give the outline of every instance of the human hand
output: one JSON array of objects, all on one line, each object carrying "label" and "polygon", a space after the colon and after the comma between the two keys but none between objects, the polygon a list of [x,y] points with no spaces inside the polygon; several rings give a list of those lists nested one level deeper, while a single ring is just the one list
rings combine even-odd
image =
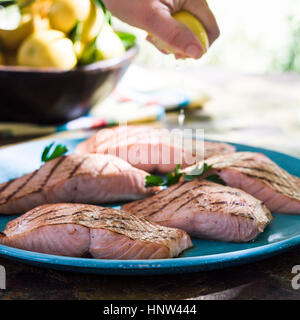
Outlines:
[{"label": "human hand", "polygon": [[177,52],[177,57],[190,57],[198,59],[206,52],[196,35],[185,26],[174,19],[172,15],[179,11],[183,10],[192,14],[202,22],[207,32],[210,45],[219,37],[219,29],[214,16],[207,3],[206,0],[103,0],[109,11],[114,15],[125,22],[136,27],[143,29],[162,40]]}]

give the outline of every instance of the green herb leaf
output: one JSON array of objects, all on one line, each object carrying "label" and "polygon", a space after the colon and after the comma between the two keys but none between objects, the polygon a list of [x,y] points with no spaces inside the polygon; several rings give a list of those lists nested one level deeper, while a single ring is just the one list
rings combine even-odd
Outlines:
[{"label": "green herb leaf", "polygon": [[[203,163],[202,167],[198,168],[200,167],[197,166],[187,174],[184,175],[184,180],[187,181],[191,181],[195,179],[196,178],[203,176],[205,173],[209,172],[212,168],[212,166],[205,163]],[[226,185],[226,184],[217,174],[213,174],[211,175],[204,178],[204,179],[209,181],[224,185]]]},{"label": "green herb leaf", "polygon": [[148,175],[150,176],[146,176],[146,185],[144,185],[148,188],[149,187],[159,186],[163,186],[165,183],[164,179],[162,177],[153,175]]},{"label": "green herb leaf", "polygon": [[52,153],[52,154],[49,155],[50,150],[51,150],[54,145],[54,142],[52,142],[49,146],[45,147],[44,152],[43,150],[42,156],[41,158],[42,162],[47,162],[51,160],[55,159],[63,155],[68,152],[68,150],[66,146],[60,144],[56,146]]},{"label": "green herb leaf", "polygon": [[110,25],[112,24],[111,17],[112,19],[111,13],[107,10],[105,5],[104,5],[103,1],[99,0],[94,0],[96,4],[100,6],[102,9],[104,13],[105,17],[107,21]]},{"label": "green herb leaf", "polygon": [[159,176],[152,175],[146,176],[146,187],[161,186],[166,186],[168,187],[173,185],[179,182],[180,178],[184,175],[183,174],[180,170],[181,165],[177,165],[177,166],[174,171],[168,174],[166,180]]},{"label": "green herb leaf", "polygon": [[[212,166],[207,164],[204,162],[201,167],[197,166],[194,167],[189,173],[190,174],[186,174],[180,170],[181,166],[182,165],[177,165],[177,166],[174,171],[168,174],[166,180],[165,180],[161,177],[160,176],[150,175],[146,177],[146,187],[160,186],[164,186],[168,187],[178,183],[180,181],[181,177],[183,177],[185,181],[191,181],[197,178],[201,177],[212,169]],[[216,173],[205,178],[206,180],[214,182],[219,184],[226,185],[226,184]]]},{"label": "green herb leaf", "polygon": [[5,30],[13,30],[17,29],[20,24],[21,18],[21,14],[19,6],[14,2],[16,1],[1,1],[0,4],[0,29]]},{"label": "green herb leaf", "polygon": [[200,167],[196,166],[188,173],[190,174],[185,174],[184,177],[185,181],[190,181],[194,180],[194,179],[202,176],[210,170],[212,169],[212,166],[208,165],[204,162],[202,166]]},{"label": "green herb leaf", "polygon": [[167,175],[167,179],[166,186],[168,186],[168,187],[178,183],[183,175],[184,174],[180,171],[181,165],[179,165],[181,164],[177,165],[174,171],[175,172],[170,173]]},{"label": "green herb leaf", "polygon": [[132,34],[123,32],[116,32],[116,33],[119,37],[123,44],[126,50],[127,50],[135,46],[136,42],[136,36]]},{"label": "green herb leaf", "polygon": [[90,43],[88,44],[86,48],[85,48],[79,61],[79,65],[84,65],[91,64],[97,61],[97,50],[96,39],[95,39]]},{"label": "green herb leaf", "polygon": [[100,6],[104,12],[104,14],[107,10],[104,4],[101,0],[94,0],[96,4]]},{"label": "green herb leaf", "polygon": [[13,4],[16,4],[16,1],[14,0],[0,0],[0,5],[5,7],[6,6]]},{"label": "green herb leaf", "polygon": [[68,36],[69,39],[74,43],[80,40],[81,38],[83,23],[82,21],[77,21],[75,25],[69,33]]}]

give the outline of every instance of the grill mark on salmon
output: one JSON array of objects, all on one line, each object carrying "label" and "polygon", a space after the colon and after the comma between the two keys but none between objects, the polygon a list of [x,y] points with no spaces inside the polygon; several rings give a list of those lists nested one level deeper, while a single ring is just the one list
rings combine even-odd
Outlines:
[{"label": "grill mark on salmon", "polygon": [[225,201],[216,201],[218,202],[213,202],[212,205],[220,205],[227,204],[227,202]]},{"label": "grill mark on salmon", "polygon": [[[177,190],[181,188],[182,187],[182,183],[180,186],[175,186],[177,187],[173,189],[170,193],[170,194],[175,192]],[[144,207],[143,207],[138,210],[136,211],[138,212],[142,211],[146,208]],[[171,199],[171,201],[176,200],[177,197],[178,199],[177,195],[176,197]],[[149,213],[149,215],[156,213],[156,211],[151,212],[153,213]],[[131,205],[133,206],[136,204],[134,203]],[[160,199],[163,197],[157,197]],[[167,203],[166,206],[168,205]]]},{"label": "grill mark on salmon", "polygon": [[0,205],[8,201],[14,197],[16,195],[30,182],[37,173],[37,171],[34,171],[34,172],[30,174],[30,176],[26,179],[24,183],[19,186],[19,187],[4,199],[1,202],[0,200]]},{"label": "grill mark on salmon", "polygon": [[175,211],[178,211],[184,207],[188,204],[194,201],[195,200],[196,200],[202,196],[204,195],[200,193],[198,194],[190,199],[189,199],[178,207],[177,207]]},{"label": "grill mark on salmon", "polygon": [[10,185],[11,184],[15,181],[13,180],[11,180],[5,183],[4,184],[0,189],[0,195],[2,191],[3,193]]},{"label": "grill mark on salmon", "polygon": [[[277,172],[273,172],[264,168],[254,167],[250,167],[252,168],[250,169],[255,171],[267,173],[271,175],[275,175],[279,177],[281,177],[275,173]],[[250,168],[245,166],[232,165],[233,168],[242,169],[246,169],[246,170]],[[249,161],[249,159],[245,159],[247,160],[243,160],[245,161]],[[251,160],[254,161],[254,159]]]},{"label": "grill mark on salmon", "polygon": [[[181,181],[183,182],[180,182],[173,187],[169,194],[169,195],[175,192],[181,188],[185,183],[188,183],[185,181]],[[162,197],[158,196],[158,200],[159,199]],[[143,200],[142,198],[141,201]]]},{"label": "grill mark on salmon", "polygon": [[0,213],[5,214],[18,214],[23,213],[39,205],[50,203],[68,202],[71,203],[77,202],[94,204],[127,201],[140,199],[159,191],[160,187],[145,188],[145,184],[146,172],[135,168],[125,161],[119,158],[109,155],[98,154],[80,155],[76,154],[55,159],[46,163],[38,170],[0,186],[3,190],[0,194]]},{"label": "grill mark on salmon", "polygon": [[215,194],[228,194],[233,195],[238,197],[242,195],[241,194],[239,191],[234,192],[224,191],[213,191],[210,193]]},{"label": "grill mark on salmon", "polygon": [[177,229],[164,227],[129,214],[121,210],[81,204],[51,204],[38,207],[13,220],[8,223],[4,232],[0,233],[0,244],[26,250],[50,254],[77,257],[91,256],[100,259],[160,259],[178,256],[184,250],[193,246],[190,237],[184,231]]},{"label": "grill mark on salmon", "polygon": [[[240,169],[248,171],[255,171],[263,173],[266,173],[270,175],[278,177],[280,180],[281,176],[276,173],[266,169],[262,168],[251,167],[251,168],[243,166],[234,165],[230,166],[233,168]],[[278,186],[282,186],[285,187],[286,185],[277,181],[272,180],[261,175],[246,173],[245,173],[247,176],[260,179],[263,179],[269,182],[270,183],[277,184]]]},{"label": "grill mark on salmon", "polygon": [[104,164],[100,171],[100,174],[102,174],[105,169],[106,169],[109,164],[109,162],[108,162]]},{"label": "grill mark on salmon", "polygon": [[[183,186],[185,182],[181,182],[179,183],[175,186],[173,187],[171,192],[170,193],[170,194],[173,193],[179,189]],[[135,205],[139,205],[143,203],[142,199],[137,201],[136,201],[132,203],[132,207],[137,206]],[[143,211],[144,209],[144,207],[141,207],[141,208],[136,211],[138,212]],[[162,198],[163,196],[160,197],[159,195],[157,196],[158,200]]]},{"label": "grill mark on salmon", "polygon": [[[139,230],[139,228],[133,228],[131,229],[127,227],[123,226],[110,226],[111,229],[115,229],[129,232],[138,232],[144,234],[146,234],[150,231],[146,230]],[[177,238],[170,236],[166,236],[162,235],[160,236],[161,238],[166,240],[167,239],[175,240]],[[100,220],[102,219],[98,219],[96,220]],[[157,236],[156,238],[158,238]]]},{"label": "grill mark on salmon", "polygon": [[61,211],[61,209],[60,209],[53,211],[49,211],[41,214],[41,215],[36,216],[30,219],[28,217],[28,221],[32,222],[33,221],[37,219],[50,213],[53,213]]},{"label": "grill mark on salmon", "polygon": [[[271,184],[276,185],[279,187],[285,187],[283,188],[287,187],[284,183],[280,183],[276,181],[274,181],[271,179],[261,176],[260,176],[253,174],[245,173],[245,175],[247,175],[249,177],[263,180]],[[292,196],[293,196],[294,193],[292,191],[291,193],[287,191],[286,192],[286,193]]]},{"label": "grill mark on salmon", "polygon": [[[190,192],[191,190],[185,190],[185,191],[178,195],[177,195],[169,200],[170,201],[164,204],[163,209],[167,207],[170,204],[178,199],[182,196]],[[187,182],[186,181],[177,184],[171,187],[168,194],[169,196],[177,191],[182,188],[183,185],[189,182]],[[142,200],[141,200],[140,204],[143,203],[145,204],[144,208],[142,205],[137,211],[136,209],[136,213],[142,212],[148,205],[147,203]],[[156,200],[160,200],[165,197],[164,196],[163,194],[157,194],[157,196]],[[148,216],[155,214],[162,209],[162,208],[161,208],[149,213],[148,212]],[[202,185],[200,184],[191,189],[193,190],[197,189]],[[131,205],[131,207],[135,207],[133,206],[138,205],[138,203],[134,202]]]},{"label": "grill mark on salmon", "polygon": [[[291,214],[300,214],[300,179],[290,174],[281,168],[266,156],[259,153],[243,152],[233,153],[234,154],[213,157],[206,160],[207,164],[213,167],[212,171],[219,175],[226,184],[233,187],[239,188],[245,191],[264,202],[267,207],[272,211]],[[184,170],[187,172],[194,167],[191,167]]]},{"label": "grill mark on salmon", "polygon": [[41,191],[46,185],[51,177],[54,173],[56,169],[60,166],[65,159],[65,157],[62,157],[58,159],[56,163],[50,171],[48,175],[46,177],[45,181],[43,181],[41,185],[37,189],[37,190],[33,192],[33,193],[37,191]]},{"label": "grill mark on salmon", "polygon": [[[44,187],[46,186],[51,177],[54,173],[59,167],[66,158],[65,156],[60,157],[60,158],[53,160],[53,163],[55,163],[47,175],[44,181],[41,181],[41,185],[37,184],[35,189],[34,189],[30,192],[27,193],[27,196],[29,196],[39,192],[42,192]],[[37,169],[37,174],[39,174],[39,172]],[[16,195],[15,193],[14,197]],[[20,189],[19,192],[21,191]],[[56,160],[56,164],[55,162]],[[15,180],[17,180],[16,178]]]},{"label": "grill mark on salmon", "polygon": [[[170,199],[169,202],[168,201],[165,205],[164,204],[162,208],[156,210],[149,213],[148,216],[150,216],[156,213],[162,209],[164,209],[169,205],[170,205],[175,201],[184,195],[190,192],[190,190],[185,190],[185,191],[178,195]],[[197,186],[192,189],[193,190],[194,190],[199,187]]]},{"label": "grill mark on salmon", "polygon": [[[138,217],[142,217],[148,220],[165,226],[178,228],[184,230],[192,236],[200,238],[217,240],[235,242],[246,242],[255,239],[267,226],[272,221],[272,216],[270,212],[262,202],[243,191],[204,180],[195,179],[184,184],[179,189],[176,185],[161,191],[157,194],[141,201],[129,203],[122,206],[122,209]],[[172,200],[176,197],[176,202]]]},{"label": "grill mark on salmon", "polygon": [[[112,128],[104,129],[99,131],[94,135],[77,146],[76,153],[82,154],[93,153],[112,154],[118,156],[131,163],[135,167],[150,172],[155,172],[167,173],[174,170],[177,164],[181,163],[183,168],[195,162],[199,161],[217,154],[225,154],[234,152],[235,148],[229,144],[203,141],[184,138],[184,143],[174,136],[167,130],[158,129],[145,126],[120,126]],[[170,161],[166,164],[163,158],[170,157]]]},{"label": "grill mark on salmon", "polygon": [[[63,214],[65,215],[54,216],[56,217],[45,218],[46,222],[47,221],[60,220],[58,219],[69,217],[70,215]],[[71,214],[71,216],[74,216],[79,215],[83,213],[87,213],[89,211],[85,211],[81,210],[77,212]],[[53,213],[53,212],[54,211],[50,212]]]},{"label": "grill mark on salmon", "polygon": [[[70,173],[68,178],[71,179],[76,173],[87,159],[86,157],[82,159],[74,168]],[[100,173],[102,173],[101,169],[102,170],[101,168]]]}]

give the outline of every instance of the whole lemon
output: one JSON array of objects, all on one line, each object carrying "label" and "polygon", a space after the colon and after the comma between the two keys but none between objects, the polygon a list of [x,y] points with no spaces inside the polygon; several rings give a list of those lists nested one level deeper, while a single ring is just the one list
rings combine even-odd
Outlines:
[{"label": "whole lemon", "polygon": [[[205,29],[201,22],[195,17],[191,14],[185,11],[181,11],[177,13],[172,16],[179,22],[183,24],[187,27],[197,36],[203,47],[206,53],[209,47],[209,41],[206,30]],[[150,35],[155,45],[162,50],[163,50],[168,53],[178,53],[172,48],[167,44],[153,35]]]},{"label": "whole lemon", "polygon": [[14,30],[1,30],[0,28],[0,41],[4,48],[4,49],[14,51],[12,50],[16,50],[24,39],[33,32],[34,28],[33,17],[29,14],[24,14],[21,18],[20,24],[18,28]]},{"label": "whole lemon", "polygon": [[76,23],[78,21],[85,21],[88,17],[90,10],[90,4],[91,6],[90,0],[54,0],[49,13],[49,18],[52,28],[66,33],[69,33]]},{"label": "whole lemon", "polygon": [[19,65],[37,68],[42,68],[44,67],[61,69],[66,70],[72,69],[77,63],[77,59],[74,50],[72,41],[64,36],[65,34],[56,30],[43,30],[34,33],[27,38],[22,44],[18,52],[17,59]]},{"label": "whole lemon", "polygon": [[95,41],[92,42],[86,45],[82,54],[80,58],[80,63],[86,65],[100,60],[104,60],[118,57],[124,54],[126,50],[122,42],[118,36],[114,31],[110,25],[105,22],[100,32]]},{"label": "whole lemon", "polygon": [[113,30],[111,26],[106,23],[105,24],[97,38],[96,42],[97,54],[97,60],[102,60],[114,58],[118,57],[124,54],[125,50],[124,46],[122,42],[118,36]]},{"label": "whole lemon", "polygon": [[96,38],[96,37],[99,33],[105,21],[105,19],[103,11],[101,7],[95,4],[95,2],[91,0],[91,4],[89,14],[87,18],[83,23],[81,37],[81,41],[86,42],[90,42]]}]

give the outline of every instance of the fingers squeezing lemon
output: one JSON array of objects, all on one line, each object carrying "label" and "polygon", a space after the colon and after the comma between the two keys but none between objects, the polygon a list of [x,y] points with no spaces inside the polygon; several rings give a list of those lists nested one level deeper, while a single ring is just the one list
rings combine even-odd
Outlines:
[{"label": "fingers squeezing lemon", "polygon": [[[205,52],[208,50],[209,46],[209,41],[207,33],[204,27],[200,21],[191,14],[190,13],[185,11],[181,11],[173,15],[173,18],[184,25],[192,31],[197,37],[202,45]],[[150,35],[151,41],[161,50],[167,53],[171,53],[175,54],[182,55],[182,54],[160,39],[153,35]]]}]

